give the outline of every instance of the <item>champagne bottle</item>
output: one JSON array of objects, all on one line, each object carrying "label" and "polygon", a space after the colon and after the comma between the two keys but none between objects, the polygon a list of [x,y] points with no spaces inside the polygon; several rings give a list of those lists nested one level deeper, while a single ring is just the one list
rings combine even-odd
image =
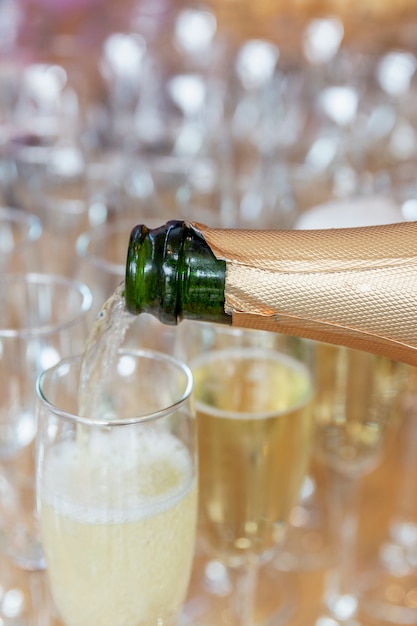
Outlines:
[{"label": "champagne bottle", "polygon": [[137,225],[131,233],[126,268],[125,295],[127,309],[135,315],[143,311],[156,315],[163,323],[176,324],[182,319],[197,319],[231,324],[235,326],[272,331],[367,351],[417,366],[417,223],[409,222],[378,226],[323,230],[275,231],[232,229],[215,229],[193,222],[171,221],[156,230]]}]

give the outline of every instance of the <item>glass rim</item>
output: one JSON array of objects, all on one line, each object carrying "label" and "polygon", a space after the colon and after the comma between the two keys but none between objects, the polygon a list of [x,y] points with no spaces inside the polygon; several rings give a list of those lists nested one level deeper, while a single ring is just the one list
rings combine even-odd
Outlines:
[{"label": "glass rim", "polygon": [[259,346],[229,346],[227,347],[212,349],[196,357],[191,361],[190,366],[191,371],[197,370],[199,366],[217,361],[220,357],[222,361],[225,355],[235,357],[241,359],[242,353],[244,353],[244,360],[252,362],[257,358],[265,359],[286,364],[301,372],[305,373],[309,385],[302,397],[285,408],[273,410],[243,411],[217,409],[198,399],[197,394],[194,399],[196,407],[213,417],[224,417],[238,420],[261,419],[266,420],[271,418],[282,417],[291,412],[307,407],[311,401],[314,395],[314,383],[312,373],[307,364],[293,356],[272,348],[268,348]]},{"label": "glass rim", "polygon": [[76,279],[69,278],[58,274],[29,272],[27,273],[14,273],[12,272],[0,275],[0,286],[5,283],[10,283],[14,285],[20,281],[27,285],[54,285],[67,287],[80,295],[81,299],[79,309],[76,313],[54,323],[44,323],[39,326],[32,326],[12,327],[2,328],[0,324],[0,338],[23,338],[39,336],[46,336],[52,333],[69,328],[78,323],[80,319],[84,318],[91,309],[93,301],[93,296],[89,287],[84,283]]},{"label": "glass rim", "polygon": [[38,216],[27,211],[16,207],[0,205],[0,219],[8,219],[11,223],[27,226],[27,237],[15,245],[12,251],[16,251],[28,244],[39,240],[43,232],[42,223]]},{"label": "glass rim", "polygon": [[194,385],[192,372],[186,363],[166,353],[154,350],[134,349],[123,348],[117,351],[119,355],[125,355],[150,358],[169,363],[185,375],[186,384],[184,389],[177,400],[168,406],[151,412],[124,418],[96,418],[81,416],[56,406],[46,397],[43,387],[46,381],[63,367],[69,369],[72,365],[81,363],[82,354],[64,358],[53,366],[41,372],[36,381],[36,389],[38,400],[44,408],[58,417],[73,423],[94,427],[113,427],[138,424],[145,422],[155,421],[176,411],[190,399]]}]

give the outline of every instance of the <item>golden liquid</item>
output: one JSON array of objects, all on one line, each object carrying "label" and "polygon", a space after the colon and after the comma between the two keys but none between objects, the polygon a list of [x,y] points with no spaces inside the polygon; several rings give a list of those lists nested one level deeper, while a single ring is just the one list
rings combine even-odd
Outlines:
[{"label": "golden liquid", "polygon": [[316,387],[314,410],[316,425],[316,449],[320,458],[328,464],[342,471],[357,472],[362,473],[373,468],[378,461],[385,439],[386,430],[393,415],[396,399],[406,380],[408,366],[386,358],[356,350],[325,344],[317,344]]},{"label": "golden liquid", "polygon": [[[126,432],[113,434],[125,437],[116,441],[105,433],[87,442],[84,450],[75,442],[67,441],[51,451],[45,462],[45,469],[40,491],[40,512],[41,532],[53,598],[66,626],[151,626],[175,623],[186,593],[193,558],[197,507],[197,490],[191,474],[191,460],[187,451],[174,437],[158,432],[152,438],[136,441]],[[110,453],[117,463],[112,472],[105,471]]]},{"label": "golden liquid", "polygon": [[195,394],[199,433],[200,490],[199,511],[203,534],[214,554],[231,563],[238,563],[260,555],[266,556],[282,537],[284,525],[291,509],[297,501],[307,467],[313,428],[311,406],[312,385],[308,370],[293,359],[267,350],[234,348],[207,353],[192,365],[195,383]]}]

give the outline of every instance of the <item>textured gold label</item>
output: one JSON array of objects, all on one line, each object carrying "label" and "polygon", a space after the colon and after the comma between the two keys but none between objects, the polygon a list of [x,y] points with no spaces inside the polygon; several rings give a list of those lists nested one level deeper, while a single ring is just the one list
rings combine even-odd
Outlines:
[{"label": "textured gold label", "polygon": [[251,231],[236,229],[212,229],[200,224],[192,224],[201,233],[217,258],[226,260],[226,310],[232,317],[234,325],[283,333],[368,351],[417,366],[417,223],[407,222],[380,226],[344,229],[289,231]]}]

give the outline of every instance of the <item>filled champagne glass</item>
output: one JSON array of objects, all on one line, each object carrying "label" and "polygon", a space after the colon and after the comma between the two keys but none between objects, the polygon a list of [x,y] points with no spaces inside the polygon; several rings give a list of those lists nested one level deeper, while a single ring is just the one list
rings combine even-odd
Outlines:
[{"label": "filled champagne glass", "polygon": [[173,358],[155,351],[119,351],[113,363],[114,369],[105,386],[96,397],[96,410],[94,414],[79,408],[78,395],[81,358],[64,360],[42,374],[38,382],[39,412],[39,430],[37,464],[37,488],[41,533],[52,595],[59,613],[66,626],[84,626],[88,624],[139,626],[160,624],[175,625],[186,592],[193,558],[197,508],[196,461],[196,432],[192,401],[192,377],[188,367]]},{"label": "filled champagne glass", "polygon": [[[184,336],[179,338],[179,349],[188,361],[193,373],[199,434],[199,537],[203,550],[210,558],[226,568],[231,591],[226,596],[228,611],[220,611],[214,618],[215,600],[207,603],[200,599],[200,614],[196,620],[215,619],[248,626],[259,620],[259,600],[260,586],[265,596],[262,608],[274,606],[274,599],[280,598],[278,576],[265,576],[262,586],[257,583],[260,569],[271,560],[283,537],[290,512],[297,501],[308,464],[313,428],[311,409],[313,383],[304,343],[292,339],[280,348],[277,334],[230,329],[214,324],[188,322],[183,324]],[[199,596],[197,592],[193,605],[195,612]],[[282,617],[282,606],[273,608]]]}]

